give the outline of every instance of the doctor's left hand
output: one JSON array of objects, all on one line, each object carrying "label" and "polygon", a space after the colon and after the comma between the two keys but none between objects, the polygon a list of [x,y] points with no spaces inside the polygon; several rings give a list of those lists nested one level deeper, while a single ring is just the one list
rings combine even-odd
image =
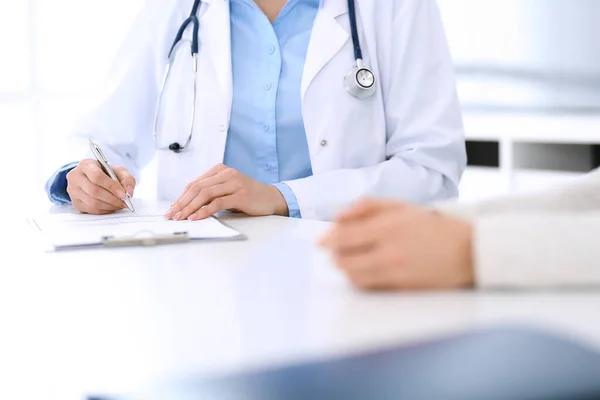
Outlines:
[{"label": "doctor's left hand", "polygon": [[256,216],[276,215],[287,216],[289,212],[285,199],[276,187],[264,184],[250,178],[237,171],[222,164],[218,164],[188,185],[181,196],[174,202],[170,210],[166,213],[164,218],[178,220],[199,220],[204,219],[220,211],[227,210],[233,210]]}]

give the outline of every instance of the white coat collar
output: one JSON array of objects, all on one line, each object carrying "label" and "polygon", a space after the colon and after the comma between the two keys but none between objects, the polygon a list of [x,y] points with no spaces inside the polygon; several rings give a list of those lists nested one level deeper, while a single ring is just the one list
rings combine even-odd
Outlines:
[{"label": "white coat collar", "polygon": [[348,40],[350,36],[348,32],[340,22],[339,17],[349,13],[347,0],[321,0],[320,10],[314,23],[305,64],[301,88],[302,101],[304,101],[305,94],[315,77],[342,48]]},{"label": "white coat collar", "polygon": [[336,18],[349,12],[348,7],[348,0],[320,0],[320,8],[328,10],[328,11],[332,17]]}]

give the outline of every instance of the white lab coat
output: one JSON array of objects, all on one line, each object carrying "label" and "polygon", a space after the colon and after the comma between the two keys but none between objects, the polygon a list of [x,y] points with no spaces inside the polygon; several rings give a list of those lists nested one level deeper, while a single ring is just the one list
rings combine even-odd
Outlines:
[{"label": "white lab coat", "polygon": [[[365,100],[356,99],[346,91],[343,78],[354,63],[347,0],[325,0],[316,18],[307,56],[301,90],[304,120],[313,173],[312,177],[286,182],[297,198],[303,218],[329,220],[339,211],[362,196],[389,197],[422,204],[456,197],[466,158],[461,113],[455,87],[452,62],[435,0],[357,0],[358,26],[365,65],[373,70],[377,79],[377,94]],[[116,57],[114,69],[101,101],[76,129],[76,136],[82,138],[92,137],[103,147],[110,162],[128,167],[135,177],[156,155],[158,168],[157,197],[161,200],[171,200],[179,196],[187,184],[213,166],[223,161],[232,103],[232,72],[230,52],[229,5],[228,0],[205,0],[200,13],[199,89],[195,131],[189,150],[178,154],[165,150],[156,150],[152,134],[156,104],[166,65],[166,57],[178,29],[191,12],[192,0],[151,0],[142,11]],[[161,145],[186,141],[189,104],[179,104],[183,122],[161,139]]]}]

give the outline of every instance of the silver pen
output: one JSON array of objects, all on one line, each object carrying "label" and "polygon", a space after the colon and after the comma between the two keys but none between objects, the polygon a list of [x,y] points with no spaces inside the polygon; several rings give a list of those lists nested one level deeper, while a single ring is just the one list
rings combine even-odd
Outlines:
[{"label": "silver pen", "polygon": [[[106,174],[110,176],[116,182],[120,183],[116,175],[107,160],[99,146],[89,139],[89,144],[92,152]],[[126,197],[123,200],[126,205],[131,212],[135,212],[135,210],[129,194],[125,189],[125,193]]]}]

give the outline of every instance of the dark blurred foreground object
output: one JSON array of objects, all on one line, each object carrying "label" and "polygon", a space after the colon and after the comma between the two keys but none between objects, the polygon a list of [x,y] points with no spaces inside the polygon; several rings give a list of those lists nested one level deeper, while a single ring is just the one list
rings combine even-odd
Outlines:
[{"label": "dark blurred foreground object", "polygon": [[431,399],[542,400],[600,399],[600,354],[575,341],[536,330],[517,327],[504,327],[479,331],[411,345],[359,354],[347,357],[213,379],[181,381],[149,390],[146,394],[115,396],[91,396],[88,400],[278,400],[371,399],[375,400],[408,399],[427,400]]}]

